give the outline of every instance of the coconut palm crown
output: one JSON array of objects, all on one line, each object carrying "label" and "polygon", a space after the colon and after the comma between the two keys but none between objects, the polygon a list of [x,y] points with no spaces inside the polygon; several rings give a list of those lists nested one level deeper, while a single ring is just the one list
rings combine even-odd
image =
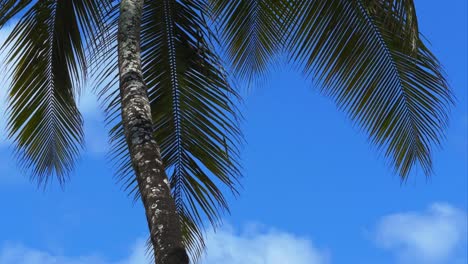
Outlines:
[{"label": "coconut palm crown", "polygon": [[45,184],[54,178],[63,184],[73,169],[84,143],[83,120],[77,105],[78,98],[84,88],[94,86],[105,108],[117,177],[138,200],[141,193],[128,147],[121,115],[123,98],[118,83],[125,82],[118,76],[119,66],[116,50],[120,40],[119,21],[123,3],[141,5],[140,31],[141,69],[150,106],[153,136],[160,148],[163,165],[170,180],[170,189],[180,221],[184,246],[196,261],[204,249],[203,230],[206,221],[216,226],[228,206],[223,189],[236,193],[241,172],[239,150],[243,141],[240,129],[239,95],[232,85],[232,78],[236,77],[249,82],[267,74],[272,65],[284,61],[300,71],[325,95],[333,99],[339,109],[345,112],[369,136],[369,140],[386,159],[390,166],[402,179],[406,179],[414,168],[421,168],[425,175],[431,175],[433,168],[432,155],[443,139],[453,98],[440,63],[427,47],[419,30],[414,2],[410,0],[159,0],[150,1],[76,0],[0,0],[0,28],[9,23],[16,23],[2,47],[9,70],[6,74],[10,77],[7,129],[20,165],[28,170],[39,184]]}]

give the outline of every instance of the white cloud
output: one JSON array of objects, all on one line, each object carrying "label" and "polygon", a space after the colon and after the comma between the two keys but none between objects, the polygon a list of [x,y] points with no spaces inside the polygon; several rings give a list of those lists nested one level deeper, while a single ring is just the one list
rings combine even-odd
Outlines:
[{"label": "white cloud", "polygon": [[250,231],[243,234],[235,234],[233,230],[223,229],[216,233],[210,232],[207,237],[207,255],[205,259],[202,263],[209,264],[216,264],[220,263],[229,264],[242,264],[246,263],[253,264],[281,264],[285,263],[304,264],[322,264],[329,263],[329,259],[328,255],[325,251],[317,249],[309,239],[300,237],[284,232],[272,230],[265,232]]},{"label": "white cloud", "polygon": [[122,260],[114,262],[107,261],[102,257],[98,255],[78,256],[73,257],[58,255],[45,251],[26,247],[20,244],[12,244],[10,243],[4,244],[0,251],[0,263],[5,264],[146,264],[150,263],[145,251],[145,244],[143,240],[138,240],[132,248],[130,256]]},{"label": "white cloud", "polygon": [[454,263],[459,258],[467,258],[462,248],[466,246],[467,226],[467,215],[465,211],[444,203],[434,203],[425,212],[407,212],[389,215],[382,218],[378,225],[376,233],[376,241],[379,246],[394,253],[401,263]]},{"label": "white cloud", "polygon": [[[205,259],[200,263],[207,264],[243,264],[247,263],[252,264],[281,264],[285,263],[304,264],[324,264],[328,263],[328,257],[326,253],[314,247],[310,240],[303,238],[284,232],[271,230],[266,232],[258,232],[252,231],[241,234],[235,234],[233,230],[225,228],[216,233],[212,232],[208,233],[207,238],[207,246],[208,250]],[[0,263],[5,264],[146,264],[150,263],[147,255],[145,241],[139,238],[131,249],[129,256],[125,259],[112,262],[98,255],[94,255],[73,257],[62,256],[16,244],[4,244],[0,251]]]},{"label": "white cloud", "polygon": [[[6,116],[5,112],[6,96],[9,79],[5,74],[0,75],[0,146],[6,142],[5,137],[5,125]],[[4,27],[0,29],[0,45],[2,45],[9,34],[13,28],[14,24],[9,24]],[[6,65],[4,65],[4,53],[7,51],[0,51],[0,72],[5,73]]]},{"label": "white cloud", "polygon": [[[125,259],[117,262],[116,264],[147,264],[151,263],[151,258],[148,256],[147,251],[146,240],[144,239],[138,239],[131,249],[130,256]],[[88,263],[91,264],[93,263]]]},{"label": "white cloud", "polygon": [[97,257],[91,256],[84,257],[70,258],[63,256],[58,256],[50,254],[47,252],[41,251],[36,249],[28,248],[18,244],[15,245],[11,244],[6,244],[0,252],[0,263],[9,264],[83,264],[87,263],[92,264],[104,264],[104,262]]}]

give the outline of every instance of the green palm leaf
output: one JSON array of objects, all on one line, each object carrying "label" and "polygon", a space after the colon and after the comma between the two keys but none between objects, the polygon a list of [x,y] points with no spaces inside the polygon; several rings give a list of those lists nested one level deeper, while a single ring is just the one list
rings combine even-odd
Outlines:
[{"label": "green palm leaf", "polygon": [[17,14],[26,8],[32,1],[33,0],[0,0],[0,29],[12,18]]},{"label": "green palm leaf", "polygon": [[249,81],[254,80],[269,70],[272,60],[284,50],[284,39],[288,32],[284,22],[290,19],[290,1],[286,0],[239,0],[235,1],[223,0],[209,0],[210,4],[211,16],[214,20],[221,36],[222,42],[221,46],[225,48],[226,56],[234,71],[241,77]]},{"label": "green palm leaf", "polygon": [[246,1],[211,0],[213,15],[218,22],[227,52],[227,57],[241,76],[266,70],[271,58],[284,51],[289,54],[289,60],[302,69],[307,77],[312,78],[325,94],[335,99],[339,108],[346,111],[369,135],[372,143],[382,150],[397,173],[403,178],[407,177],[414,165],[419,164],[426,175],[430,175],[432,168],[431,150],[440,143],[447,123],[449,108],[452,102],[452,96],[439,63],[424,44],[420,36],[413,1],[409,0],[345,0],[313,1],[303,0],[283,1],[279,0],[271,1],[262,0]]},{"label": "green palm leaf", "polygon": [[12,80],[9,95],[9,116],[7,129],[16,146],[16,154],[20,158],[22,166],[27,169],[32,169],[33,176],[40,184],[48,181],[51,175],[55,175],[61,184],[73,167],[83,142],[82,119],[75,102],[76,97],[79,93],[81,83],[85,77],[87,64],[84,40],[93,38],[96,34],[101,19],[98,2],[91,0],[54,1],[48,0],[37,2],[24,14],[11,33],[4,44],[3,49],[7,49],[7,62],[13,65],[11,74]]},{"label": "green palm leaf", "polygon": [[402,178],[406,178],[415,164],[419,164],[426,175],[430,175],[432,170],[432,161],[431,156],[433,147],[439,144],[447,123],[449,106],[453,100],[439,63],[425,46],[420,38],[412,1],[345,1],[299,1],[293,17],[297,18],[293,23],[294,30],[287,44],[293,54],[291,59],[300,63],[307,75],[312,75],[321,86],[324,93],[334,98],[340,109],[347,111],[352,119],[368,132],[371,140],[389,159],[391,165]]}]

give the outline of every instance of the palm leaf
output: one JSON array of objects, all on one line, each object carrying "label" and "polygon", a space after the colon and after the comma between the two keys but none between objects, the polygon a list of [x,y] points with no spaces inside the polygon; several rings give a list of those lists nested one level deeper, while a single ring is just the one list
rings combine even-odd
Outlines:
[{"label": "palm leaf", "polygon": [[55,175],[62,184],[73,167],[83,142],[82,119],[76,105],[75,100],[80,91],[80,85],[86,76],[86,47],[85,40],[94,37],[101,19],[99,11],[100,7],[96,0],[83,0],[57,1],[48,0],[38,1],[24,14],[7,39],[3,47],[7,52],[7,62],[13,65],[11,72],[12,79],[9,97],[8,135],[16,145],[16,153],[20,160],[22,167],[32,170],[33,176],[40,184],[47,183],[50,177]]},{"label": "palm leaf", "polygon": [[289,53],[289,60],[297,65],[322,88],[323,93],[334,98],[339,108],[345,110],[369,135],[372,143],[378,147],[390,161],[391,165],[402,178],[406,178],[415,164],[419,164],[427,176],[432,172],[432,149],[440,143],[447,123],[448,110],[452,101],[452,96],[439,63],[423,43],[420,36],[413,0],[343,0],[315,1],[301,0],[285,1],[277,0],[273,1],[259,0],[246,1],[210,0],[214,17],[220,26],[220,34],[224,37],[228,58],[237,72],[242,76],[267,70],[271,58],[285,50]]},{"label": "palm leaf", "polygon": [[413,2],[408,0],[393,1],[385,0],[342,1],[338,0],[324,1],[305,1],[295,1],[296,7],[293,11],[295,20],[291,22],[294,30],[287,43],[292,53],[291,60],[299,63],[307,75],[313,76],[325,94],[334,98],[339,108],[345,110],[369,134],[371,142],[377,146],[390,161],[391,165],[402,178],[406,178],[415,164],[419,164],[426,175],[430,175],[432,170],[432,149],[441,143],[448,118],[448,110],[452,101],[452,96],[439,63],[424,44],[419,34]]},{"label": "palm leaf", "polygon": [[225,56],[238,76],[250,82],[267,72],[271,65],[272,60],[284,50],[284,39],[288,32],[285,21],[290,20],[290,1],[286,0],[239,0],[235,1],[223,0],[210,0],[210,5],[211,17],[215,22],[221,36],[222,42],[221,46],[225,48]]},{"label": "palm leaf", "polygon": [[32,1],[33,0],[0,0],[0,29],[12,18],[17,14],[26,8]]}]

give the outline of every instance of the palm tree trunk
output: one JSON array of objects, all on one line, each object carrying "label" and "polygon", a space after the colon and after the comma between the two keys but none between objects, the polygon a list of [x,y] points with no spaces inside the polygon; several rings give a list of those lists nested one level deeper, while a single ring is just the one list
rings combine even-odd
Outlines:
[{"label": "palm tree trunk", "polygon": [[168,179],[163,166],[159,147],[153,137],[151,110],[147,94],[147,88],[144,82],[141,67],[140,40],[140,28],[143,4],[144,0],[121,0],[119,25],[118,42],[120,89],[124,130],[145,211],[155,255],[156,264],[186,264],[190,262],[182,241],[181,228],[173,197],[171,195]]}]

